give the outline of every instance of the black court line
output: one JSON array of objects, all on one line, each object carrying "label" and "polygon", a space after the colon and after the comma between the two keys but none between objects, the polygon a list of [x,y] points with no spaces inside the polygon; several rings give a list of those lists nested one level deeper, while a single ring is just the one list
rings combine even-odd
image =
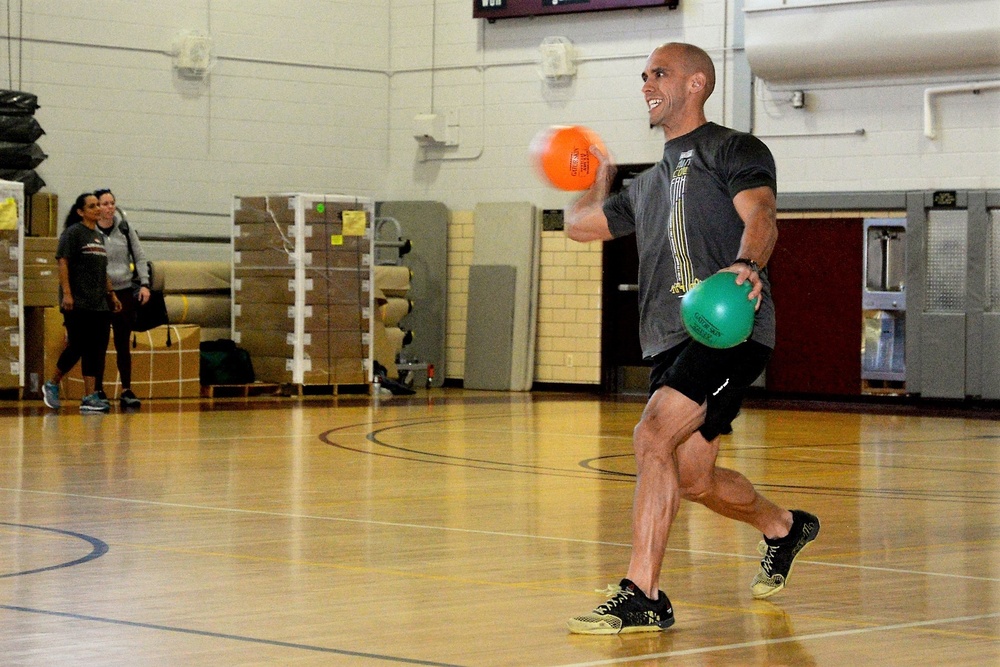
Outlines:
[{"label": "black court line", "polygon": [[109,549],[109,545],[98,538],[70,531],[40,526],[0,522],[0,525],[50,532],[79,539],[89,543],[92,547],[91,553],[75,560],[44,567],[4,574],[0,574],[0,578],[6,578],[27,575],[69,567],[82,564],[103,556]]},{"label": "black court line", "polygon": [[443,454],[425,450],[404,447],[390,444],[379,437],[382,433],[394,430],[453,422],[465,422],[473,420],[492,419],[510,415],[484,415],[407,420],[398,420],[402,423],[389,425],[366,433],[364,437],[368,441],[394,454],[358,446],[351,446],[332,440],[333,433],[361,427],[366,428],[371,426],[368,422],[337,427],[319,434],[319,440],[335,448],[371,456],[399,459],[421,463],[505,472],[583,479],[599,479],[599,476],[616,474],[598,470],[588,470],[582,471],[575,468],[562,468]]},{"label": "black court line", "polygon": [[[320,441],[337,448],[367,455],[441,465],[545,476],[556,476],[629,482],[634,481],[635,473],[627,472],[600,467],[599,462],[619,458],[632,458],[632,454],[617,454],[594,457],[577,462],[578,467],[597,476],[583,476],[568,469],[441,454],[429,451],[388,444],[379,437],[382,433],[417,426],[495,418],[499,415],[466,416],[422,419],[398,419],[392,424],[367,432],[365,439],[380,447],[396,453],[377,452],[367,448],[350,446],[330,439],[335,432],[369,426],[367,422],[338,427],[319,434]],[[921,500],[972,504],[995,505],[1000,504],[1000,499],[993,494],[982,494],[959,491],[929,491],[918,489],[863,487],[803,486],[780,484],[754,483],[761,490],[778,490],[810,495],[857,498],[864,497],[903,500]],[[858,468],[884,468],[960,474],[993,475],[997,473],[940,468],[886,464],[879,465],[822,461],[795,461],[795,463],[823,466],[837,465]],[[854,445],[863,447],[870,443],[853,441],[810,445],[817,448]],[[745,453],[746,449],[726,448],[719,455]],[[789,461],[781,458],[764,456],[750,457],[756,460]],[[929,440],[899,441],[904,444],[935,442],[939,439]],[[995,439],[995,435],[983,435],[972,439]]]},{"label": "black court line", "polygon": [[123,626],[237,641],[301,650],[415,665],[421,665],[433,667],[465,667],[462,665],[407,658],[303,644],[238,635],[155,624],[130,621],[71,613],[0,604],[0,609],[12,611]]},{"label": "black court line", "polygon": [[[996,493],[959,490],[933,490],[884,487],[796,485],[754,481],[753,486],[761,490],[784,491],[806,495],[858,498],[876,498],[894,500],[915,500],[1000,506],[1000,498]],[[596,457],[581,461],[580,465],[590,470],[607,474],[616,474],[631,481],[635,479],[636,473],[621,472],[598,467],[599,463],[616,459],[625,459],[632,460],[633,454],[615,454]],[[763,460],[790,463],[806,463],[818,465],[842,465],[815,461],[800,461],[790,462],[786,459],[771,457],[746,457],[755,460]],[[969,471],[961,471],[893,466],[869,466],[899,469],[912,469],[922,471],[965,473]]]}]

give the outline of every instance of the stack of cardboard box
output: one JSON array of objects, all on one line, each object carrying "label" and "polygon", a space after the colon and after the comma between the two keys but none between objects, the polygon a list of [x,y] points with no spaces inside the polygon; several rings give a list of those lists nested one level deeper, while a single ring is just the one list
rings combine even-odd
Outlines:
[{"label": "stack of cardboard box", "polygon": [[29,197],[26,203],[27,215],[25,222],[25,235],[33,237],[59,237],[58,194],[49,192],[37,192]]},{"label": "stack of cardboard box", "polygon": [[24,243],[23,286],[24,295],[23,306],[28,307],[59,307],[59,277],[56,256],[58,237],[37,237],[25,236]]},{"label": "stack of cardboard box", "polygon": [[23,184],[0,180],[0,389],[17,389],[21,384],[23,327],[19,295],[19,275],[20,245],[23,234]]},{"label": "stack of cardboard box", "polygon": [[373,323],[373,202],[367,199],[333,195],[292,194],[235,198],[233,213],[233,239],[234,255],[233,294],[234,340],[250,353],[258,381],[304,385],[339,385],[367,383],[370,379]]}]

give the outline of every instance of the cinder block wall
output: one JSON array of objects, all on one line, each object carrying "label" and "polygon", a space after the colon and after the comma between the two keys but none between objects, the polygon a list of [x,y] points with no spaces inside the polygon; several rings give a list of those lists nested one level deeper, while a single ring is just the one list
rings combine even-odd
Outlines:
[{"label": "cinder block wall", "polygon": [[[582,244],[566,239],[562,232],[543,232],[541,246],[538,317],[534,377],[534,382],[600,384],[601,295],[602,243]],[[460,379],[464,377],[465,343],[469,268],[473,260],[474,211],[453,211],[449,225],[448,272],[448,301],[446,351],[446,379]]]}]

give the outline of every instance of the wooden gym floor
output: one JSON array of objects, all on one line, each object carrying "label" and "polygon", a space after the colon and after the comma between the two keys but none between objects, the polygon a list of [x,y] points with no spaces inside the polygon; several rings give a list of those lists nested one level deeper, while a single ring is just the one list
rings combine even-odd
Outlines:
[{"label": "wooden gym floor", "polygon": [[628,561],[629,515],[634,478],[630,433],[643,404],[631,398],[603,399],[584,394],[474,392],[448,389],[372,402],[367,396],[150,401],[137,414],[79,415],[74,404],[53,415],[38,402],[6,403],[0,409],[0,664],[13,666],[428,665],[496,666],[667,665],[1000,665],[1000,424],[993,415],[923,416],[918,412],[782,409],[766,402],[747,407],[723,444],[721,463],[744,472],[777,503],[811,510],[822,518],[822,534],[799,558],[787,589],[768,601],[753,601],[747,588],[757,568],[758,533],[688,503],[682,507],[666,553],[663,586],[674,602],[677,624],[667,632],[598,637],[569,635],[564,620],[605,600],[596,590],[621,579]]}]

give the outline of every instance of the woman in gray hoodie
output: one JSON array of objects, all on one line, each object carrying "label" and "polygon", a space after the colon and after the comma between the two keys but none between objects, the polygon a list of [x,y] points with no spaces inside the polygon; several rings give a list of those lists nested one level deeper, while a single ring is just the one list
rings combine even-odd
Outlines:
[{"label": "woman in gray hoodie", "polygon": [[[122,408],[139,408],[140,402],[131,388],[131,355],[130,338],[135,320],[136,308],[146,303],[150,297],[150,281],[149,268],[138,235],[129,225],[123,211],[117,210],[115,195],[108,189],[99,189],[94,193],[98,198],[101,210],[101,216],[98,222],[98,229],[104,233],[108,260],[107,275],[122,307],[121,311],[112,315],[113,340],[117,354],[117,363],[122,389],[119,399]],[[97,378],[97,391],[106,399],[103,388],[103,371]]]}]

